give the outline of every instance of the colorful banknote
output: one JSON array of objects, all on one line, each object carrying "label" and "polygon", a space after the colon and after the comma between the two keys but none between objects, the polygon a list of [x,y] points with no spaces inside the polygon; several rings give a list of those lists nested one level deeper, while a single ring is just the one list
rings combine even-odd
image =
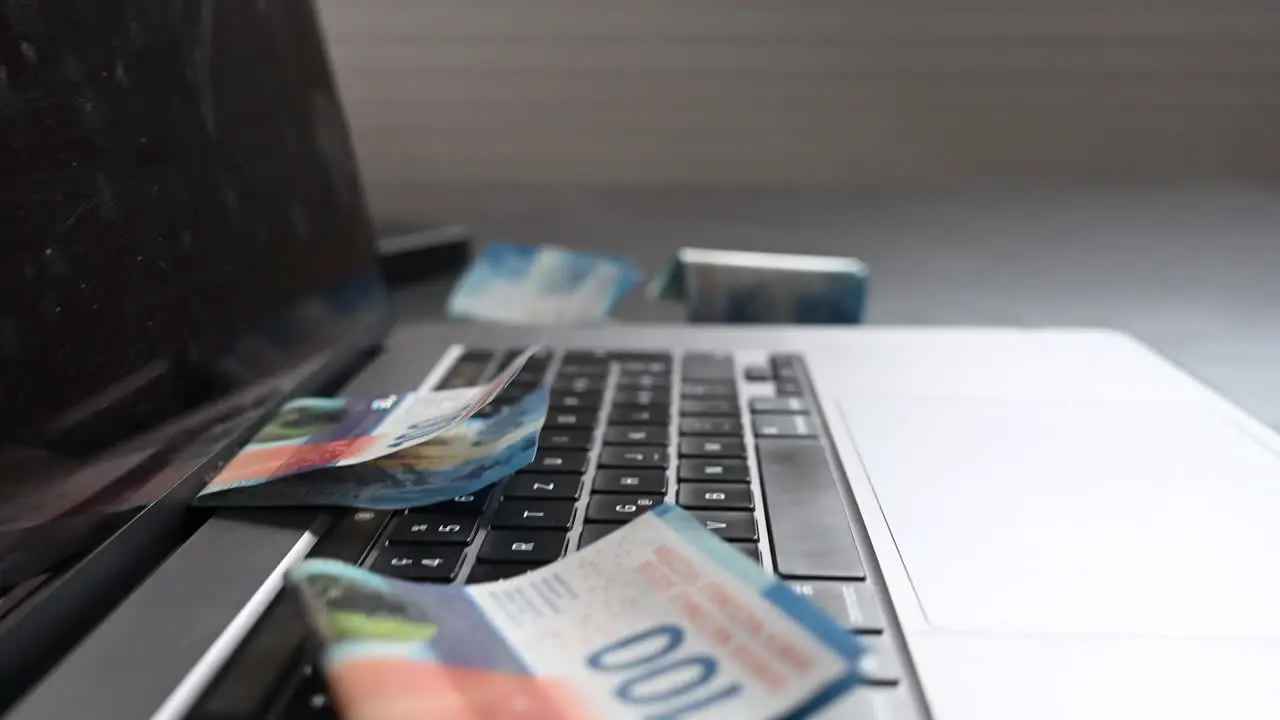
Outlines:
[{"label": "colorful banknote", "polygon": [[485,386],[438,391],[416,391],[377,398],[300,398],[285,404],[277,414],[205,488],[199,502],[224,505],[221,494],[312,471],[367,463],[426,441],[466,421],[504,389],[538,348],[531,348],[517,357]]},{"label": "colorful banknote", "polygon": [[199,504],[211,506],[343,506],[376,509],[397,509],[429,505],[473,493],[518,471],[534,459],[539,434],[548,411],[549,392],[541,387],[489,418],[471,417],[422,442],[362,464],[320,470],[236,488],[199,498]]},{"label": "colorful banknote", "polygon": [[661,506],[570,557],[513,579],[472,586],[436,586],[395,580],[331,560],[308,560],[290,570],[289,578],[324,643],[323,661],[330,690],[342,716],[370,720],[527,718],[577,720],[591,718],[802,718],[856,687],[861,645],[828,617],[674,506]]},{"label": "colorful banknote", "polygon": [[524,246],[512,244],[494,244],[486,247],[467,270],[452,291],[448,303],[448,313],[453,317],[511,323],[569,323],[608,317],[621,299],[639,281],[640,275],[634,265],[625,259],[570,250],[552,246]]}]

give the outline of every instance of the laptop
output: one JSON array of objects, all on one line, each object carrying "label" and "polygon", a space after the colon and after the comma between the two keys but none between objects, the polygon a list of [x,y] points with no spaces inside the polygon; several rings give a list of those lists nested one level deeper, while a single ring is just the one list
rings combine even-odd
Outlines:
[{"label": "laptop", "polygon": [[[1280,543],[1280,437],[1137,341],[1114,331],[1081,329],[736,327],[614,324],[552,329],[391,321],[354,155],[312,7],[307,2],[12,2],[0,8],[0,635],[0,709],[8,719],[335,718],[304,622],[282,587],[283,571],[304,557],[333,557],[422,583],[497,582],[579,551],[655,505],[672,502],[823,608],[870,647],[865,686],[825,712],[825,717],[918,720],[1274,717],[1280,705],[1280,580],[1272,569]],[[285,400],[314,393],[362,395],[481,384],[522,347],[544,346],[496,406],[542,384],[551,388],[552,406],[533,464],[485,491],[437,505],[392,512],[343,509],[196,510],[187,503]]]}]

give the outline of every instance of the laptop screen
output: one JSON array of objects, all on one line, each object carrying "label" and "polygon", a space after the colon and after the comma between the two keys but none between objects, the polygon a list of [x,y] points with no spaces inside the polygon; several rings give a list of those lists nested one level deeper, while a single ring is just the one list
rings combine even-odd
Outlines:
[{"label": "laptop screen", "polygon": [[374,243],[345,122],[329,72],[317,22],[309,3],[157,0],[66,0],[0,3],[0,620],[4,599],[71,566],[249,426],[304,379],[362,338],[367,341],[385,318],[383,293],[374,268]]}]

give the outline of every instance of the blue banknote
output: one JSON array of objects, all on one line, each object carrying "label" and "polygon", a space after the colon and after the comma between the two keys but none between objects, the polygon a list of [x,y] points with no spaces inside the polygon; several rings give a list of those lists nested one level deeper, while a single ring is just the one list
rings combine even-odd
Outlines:
[{"label": "blue banknote", "polygon": [[572,323],[609,317],[619,301],[639,282],[640,274],[633,264],[625,259],[570,250],[553,246],[527,246],[512,244],[493,244],[484,248],[452,290],[447,306],[450,317],[512,323]]}]

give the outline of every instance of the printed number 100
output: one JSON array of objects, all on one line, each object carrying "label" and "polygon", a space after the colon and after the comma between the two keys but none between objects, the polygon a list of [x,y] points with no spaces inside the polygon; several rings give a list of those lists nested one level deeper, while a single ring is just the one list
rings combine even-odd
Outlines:
[{"label": "printed number 100", "polygon": [[592,653],[587,659],[588,666],[599,671],[617,675],[620,681],[613,689],[614,696],[626,705],[638,706],[649,720],[673,720],[690,716],[726,701],[742,693],[743,689],[740,683],[725,685],[718,689],[711,687],[719,668],[715,659],[705,654],[679,654],[685,635],[682,629],[673,625],[662,625],[623,638]]}]

